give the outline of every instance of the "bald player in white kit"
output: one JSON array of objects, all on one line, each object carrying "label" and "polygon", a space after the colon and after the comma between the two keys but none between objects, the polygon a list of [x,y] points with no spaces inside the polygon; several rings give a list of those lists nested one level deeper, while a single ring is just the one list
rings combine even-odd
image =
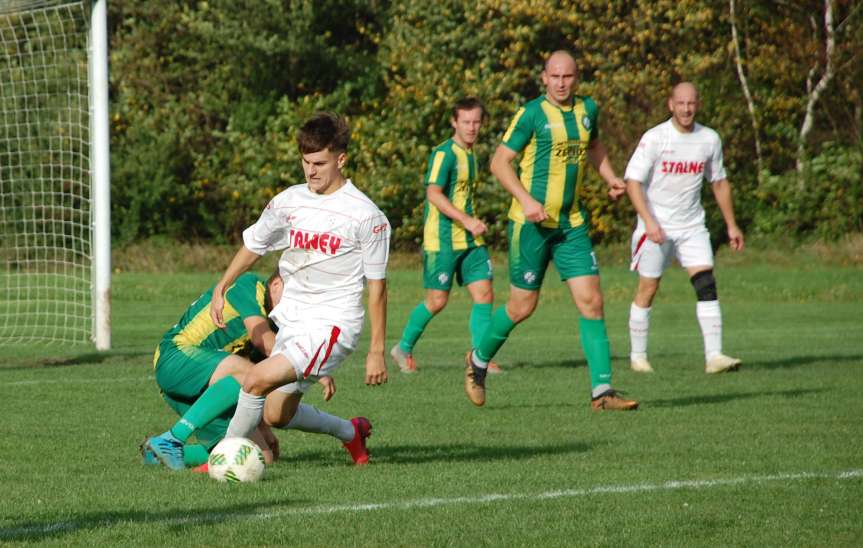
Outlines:
[{"label": "bald player in white kit", "polygon": [[667,103],[672,118],[645,132],[628,165],[624,176],[628,195],[638,215],[637,225],[632,238],[632,258],[631,269],[639,274],[638,288],[630,313],[631,369],[640,372],[653,372],[647,357],[647,344],[651,306],[658,289],[663,272],[673,257],[686,269],[698,299],[696,313],[704,340],[705,372],[711,374],[737,370],[741,361],[722,354],[722,320],[713,270],[714,262],[709,233],[705,225],[705,213],[700,200],[702,183],[709,182],[726,225],[730,248],[739,251],[743,249],[744,237],[735,220],[731,188],[724,169],[721,138],[714,130],[694,122],[699,105],[698,93],[693,83],[683,82],[674,86]]},{"label": "bald player in white kit", "polygon": [[[390,226],[386,217],[341,171],[346,161],[350,129],[341,117],[321,112],[304,123],[297,136],[306,183],[290,187],[276,196],[265,208],[257,222],[243,232],[244,243],[214,289],[210,314],[216,325],[222,326],[223,292],[263,254],[280,250],[279,269],[284,286],[282,298],[269,315],[279,328],[270,356],[252,368],[245,378],[234,416],[225,437],[249,437],[263,416],[265,397],[276,389],[280,404],[272,407],[272,417],[290,417],[297,408],[302,394],[321,377],[329,376],[357,346],[364,322],[363,291],[367,286],[371,339],[366,361],[365,384],[373,386],[388,382],[384,352],[386,321],[386,270],[388,258]],[[363,417],[354,420],[356,443],[364,445],[372,426]]]}]

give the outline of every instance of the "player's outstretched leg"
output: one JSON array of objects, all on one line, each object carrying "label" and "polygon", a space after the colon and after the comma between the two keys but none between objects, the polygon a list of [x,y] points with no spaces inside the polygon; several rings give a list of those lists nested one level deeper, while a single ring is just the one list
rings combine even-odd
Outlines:
[{"label": "player's outstretched leg", "polygon": [[350,420],[354,427],[355,431],[354,437],[349,441],[343,442],[343,445],[351,456],[355,464],[359,466],[369,463],[369,453],[366,446],[366,439],[371,436],[372,430],[372,426],[369,420],[364,417],[355,417]]},{"label": "player's outstretched leg", "polygon": [[405,373],[412,373],[416,371],[416,364],[413,359],[412,354],[412,350],[434,315],[427,307],[425,302],[421,302],[412,310],[407,323],[403,331],[402,337],[398,344],[391,350],[390,354],[399,366],[400,370]]},{"label": "player's outstretched leg", "polygon": [[592,393],[591,406],[592,410],[633,410],[638,408],[638,401],[621,398],[621,393],[614,390],[611,386],[611,373],[610,350],[604,319],[594,319],[580,318],[580,334],[591,377]]},{"label": "player's outstretched leg", "polygon": [[475,351],[471,350],[466,354],[465,361],[466,368],[465,371],[465,391],[469,400],[476,406],[483,406],[486,400],[485,387],[485,378],[488,367],[484,368],[478,365],[472,356]]},{"label": "player's outstretched leg", "polygon": [[401,343],[398,343],[391,349],[390,354],[393,359],[399,367],[400,371],[404,373],[412,373],[416,372],[417,368],[415,361],[411,353],[405,351],[402,347]]},{"label": "player's outstretched leg", "polygon": [[146,450],[151,451],[158,459],[161,462],[171,470],[180,470],[185,468],[184,454],[183,449],[183,443],[179,440],[169,431],[160,435],[149,438],[145,443]]},{"label": "player's outstretched leg", "polygon": [[649,326],[649,322],[651,307],[643,308],[633,302],[631,305],[629,322],[631,351],[630,355],[631,363],[631,369],[637,372],[652,373],[653,370],[647,358],[647,346]]}]

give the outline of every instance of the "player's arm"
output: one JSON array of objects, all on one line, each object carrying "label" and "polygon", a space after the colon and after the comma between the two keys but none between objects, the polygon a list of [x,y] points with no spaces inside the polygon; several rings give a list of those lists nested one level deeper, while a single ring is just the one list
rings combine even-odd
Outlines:
[{"label": "player's arm", "polygon": [[251,343],[261,352],[266,356],[270,356],[273,347],[275,342],[275,334],[271,329],[267,318],[260,316],[250,316],[243,320],[246,329],[249,335]]},{"label": "player's arm", "polygon": [[645,235],[651,241],[661,245],[665,239],[665,234],[647,206],[647,200],[644,192],[642,182],[635,180],[627,179],[625,183],[628,196],[637,214],[645,222]]},{"label": "player's arm", "polygon": [[435,206],[442,213],[449,218],[459,223],[475,237],[480,235],[486,232],[487,228],[484,222],[477,218],[471,216],[455,207],[444,193],[442,187],[433,183],[429,183],[426,189],[426,196],[429,202]]},{"label": "player's arm", "polygon": [[541,203],[534,199],[522,184],[512,164],[517,155],[515,151],[501,143],[497,148],[491,162],[490,170],[503,187],[520,203],[526,219],[533,223],[541,222],[547,219],[548,215]]},{"label": "player's arm", "polygon": [[384,356],[386,327],[387,295],[386,279],[367,279],[368,298],[367,303],[370,325],[370,345],[366,360],[366,372],[365,383],[372,386],[387,383],[387,368]]},{"label": "player's arm", "polygon": [[225,328],[226,325],[223,319],[224,297],[226,289],[232,285],[240,275],[247,271],[261,257],[244,246],[243,245],[234,257],[214,289],[211,301],[210,314],[212,321],[220,328]]},{"label": "player's arm", "polygon": [[740,251],[744,246],[744,235],[736,223],[734,211],[731,184],[726,178],[712,183],[712,190],[726,225],[730,248]]},{"label": "player's arm", "polygon": [[609,159],[607,151],[603,143],[598,139],[591,139],[587,149],[587,155],[594,167],[609,187],[608,195],[612,200],[616,200],[625,193],[627,192],[627,185],[621,178],[617,176]]}]

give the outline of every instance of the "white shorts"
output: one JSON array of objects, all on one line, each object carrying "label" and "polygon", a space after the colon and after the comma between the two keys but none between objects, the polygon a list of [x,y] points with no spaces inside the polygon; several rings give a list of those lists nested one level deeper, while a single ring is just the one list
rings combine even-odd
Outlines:
[{"label": "white shorts", "polygon": [[271,354],[281,354],[288,358],[295,371],[298,381],[279,387],[278,391],[288,393],[304,393],[323,376],[330,376],[351,353],[352,349],[341,344],[340,340],[345,338],[339,327],[334,326],[327,328],[316,328],[304,333],[287,333],[281,338],[282,330],[277,333],[275,344]]},{"label": "white shorts", "polygon": [[713,266],[714,261],[709,232],[704,226],[678,231],[666,232],[666,240],[661,244],[657,244],[647,239],[644,230],[640,227],[633,233],[631,246],[632,250],[632,258],[630,269],[647,278],[660,278],[674,256],[683,268],[698,266]]}]

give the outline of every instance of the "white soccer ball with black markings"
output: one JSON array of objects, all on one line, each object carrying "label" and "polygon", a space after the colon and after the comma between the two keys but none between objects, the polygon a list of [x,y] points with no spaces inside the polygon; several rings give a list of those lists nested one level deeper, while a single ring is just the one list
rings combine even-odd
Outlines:
[{"label": "white soccer ball with black markings", "polygon": [[245,438],[226,438],[217,444],[210,453],[208,461],[208,472],[210,477],[219,481],[232,483],[241,482],[256,482],[263,476],[265,469],[265,463],[262,451],[253,441]]}]

